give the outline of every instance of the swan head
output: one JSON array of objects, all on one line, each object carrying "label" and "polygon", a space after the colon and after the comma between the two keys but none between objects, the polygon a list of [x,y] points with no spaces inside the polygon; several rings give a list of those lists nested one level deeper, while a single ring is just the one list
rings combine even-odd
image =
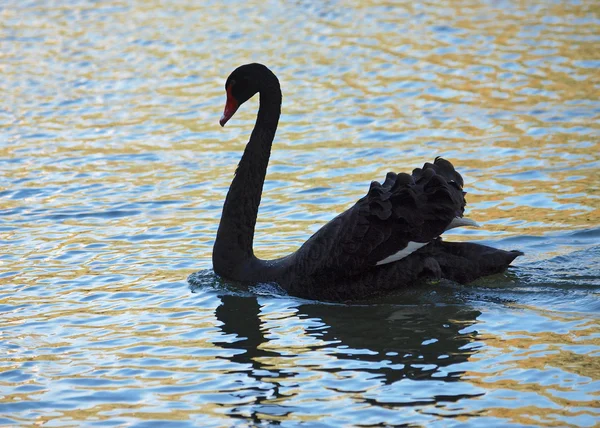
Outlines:
[{"label": "swan head", "polygon": [[225,87],[227,97],[224,112],[219,122],[221,126],[224,126],[242,104],[252,97],[258,92],[260,92],[262,83],[275,75],[264,65],[255,63],[240,66],[232,72],[226,80]]}]

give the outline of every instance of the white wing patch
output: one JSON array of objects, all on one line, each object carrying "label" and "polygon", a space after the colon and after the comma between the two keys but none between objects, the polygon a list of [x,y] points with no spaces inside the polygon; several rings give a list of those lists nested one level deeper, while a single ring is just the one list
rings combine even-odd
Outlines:
[{"label": "white wing patch", "polygon": [[389,263],[397,261],[402,259],[406,257],[417,250],[428,244],[428,242],[424,243],[410,241],[406,247],[396,253],[391,255],[380,261],[375,264],[380,265]]},{"label": "white wing patch", "polygon": [[475,227],[479,228],[480,226],[477,222],[469,218],[463,217],[455,217],[451,222],[446,228],[445,231],[447,231],[454,228],[467,226],[470,227]]}]

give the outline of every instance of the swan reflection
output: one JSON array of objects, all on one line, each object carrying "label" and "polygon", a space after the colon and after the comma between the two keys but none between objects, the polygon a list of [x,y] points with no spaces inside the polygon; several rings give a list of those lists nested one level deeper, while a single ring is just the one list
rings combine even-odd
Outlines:
[{"label": "swan reflection", "polygon": [[379,396],[369,397],[369,391],[384,390],[388,385],[392,398],[385,404],[394,406],[425,400],[429,402],[454,402],[464,398],[480,395],[480,391],[467,387],[450,388],[449,384],[459,382],[464,372],[459,366],[477,352],[477,331],[473,329],[480,312],[460,304],[417,304],[418,296],[413,304],[376,303],[361,305],[325,304],[286,298],[223,294],[215,315],[220,323],[221,335],[212,342],[216,345],[232,351],[230,359],[232,371],[246,373],[248,377],[246,393],[254,396],[254,403],[245,411],[253,414],[265,412],[265,405],[273,414],[284,415],[293,411],[293,403],[303,399],[301,395],[316,394],[324,399],[333,398],[338,392],[362,394],[362,400],[380,401],[386,399]]}]

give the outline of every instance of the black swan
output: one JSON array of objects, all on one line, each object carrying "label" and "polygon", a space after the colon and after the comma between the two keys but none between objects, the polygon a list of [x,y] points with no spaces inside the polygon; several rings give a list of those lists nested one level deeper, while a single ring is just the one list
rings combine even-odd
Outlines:
[{"label": "black swan", "polygon": [[388,172],[384,183],[372,182],[367,194],[353,206],[326,224],[303,244],[296,252],[277,260],[260,260],[253,253],[253,240],[258,210],[271,149],[280,116],[282,96],[278,79],[266,66],[255,63],[241,66],[232,72],[225,84],[227,99],[220,125],[224,126],[241,105],[258,92],[260,96],[260,105],[254,129],[247,144],[226,198],[213,250],[213,269],[221,278],[246,283],[275,282],[292,295],[323,300],[352,300],[384,294],[425,279],[445,278],[462,283],[470,282],[480,277],[503,271],[522,252],[501,250],[473,243],[444,242],[439,238],[443,232],[453,227],[477,224],[463,217],[465,203],[462,177],[449,162],[439,157],[410,174]]}]

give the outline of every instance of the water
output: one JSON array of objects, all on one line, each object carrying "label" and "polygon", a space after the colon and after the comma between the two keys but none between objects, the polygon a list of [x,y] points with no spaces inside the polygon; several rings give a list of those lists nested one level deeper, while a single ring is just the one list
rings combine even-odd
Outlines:
[{"label": "water", "polygon": [[[0,425],[95,426],[245,426],[279,424],[286,426],[395,425],[595,425],[600,417],[600,298],[599,144],[600,138],[599,8],[595,1],[566,2],[313,2],[7,2],[0,9]],[[254,121],[256,101],[245,104],[223,131],[217,124],[224,104],[224,80],[236,66],[251,61],[265,62],[279,75],[284,93],[283,112],[267,178],[255,243],[260,257],[277,257],[297,248],[314,230],[365,193],[371,180],[384,178],[387,170],[408,171],[440,154],[450,159],[465,177],[470,215],[485,228],[457,231],[448,239],[477,241],[526,253],[509,272],[465,286],[443,282],[352,306],[294,299],[270,284],[242,290],[221,282],[211,271],[210,254],[224,196]]]}]

